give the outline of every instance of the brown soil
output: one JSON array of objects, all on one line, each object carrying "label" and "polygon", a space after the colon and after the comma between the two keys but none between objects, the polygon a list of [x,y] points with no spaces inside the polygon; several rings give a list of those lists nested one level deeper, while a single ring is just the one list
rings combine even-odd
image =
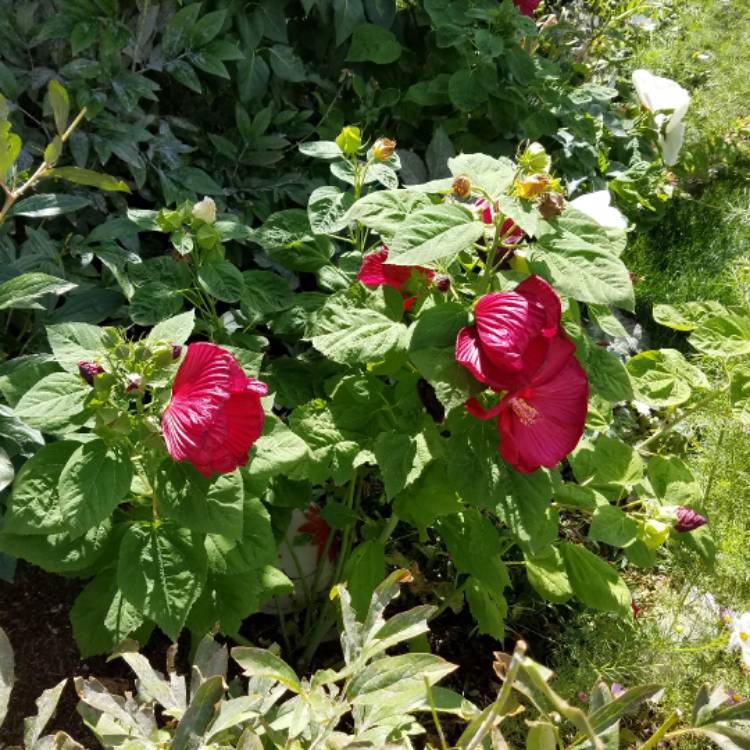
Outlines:
[{"label": "brown soil", "polygon": [[[127,665],[119,660],[107,664],[104,656],[81,660],[72,633],[68,612],[85,582],[48,573],[19,561],[14,584],[0,581],[0,625],[5,631],[14,649],[15,661],[15,681],[5,722],[0,729],[0,745],[22,743],[24,717],[36,715],[35,701],[43,691],[56,685],[60,680],[78,675],[108,678],[117,685],[132,690],[132,682]],[[83,724],[76,710],[77,698],[70,678],[61,697],[56,714],[48,725],[47,730],[63,730],[88,747],[97,747],[93,737]]]}]

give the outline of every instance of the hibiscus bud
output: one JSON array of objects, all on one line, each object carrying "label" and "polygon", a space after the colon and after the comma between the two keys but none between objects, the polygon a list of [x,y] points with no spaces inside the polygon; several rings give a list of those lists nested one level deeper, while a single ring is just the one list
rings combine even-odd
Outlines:
[{"label": "hibiscus bud", "polygon": [[172,360],[176,360],[180,357],[182,350],[182,345],[173,343],[171,346],[171,356]]},{"label": "hibiscus bud", "polygon": [[440,276],[435,283],[436,288],[441,292],[445,293],[449,291],[451,285],[451,281],[449,277],[445,276]]},{"label": "hibiscus bud", "polygon": [[561,214],[565,205],[565,201],[562,195],[558,193],[545,193],[542,197],[538,206],[538,210],[544,219],[549,220]]},{"label": "hibiscus bud", "polygon": [[521,179],[515,180],[515,192],[517,196],[526,199],[531,199],[544,192],[549,187],[550,179],[547,174],[540,173],[538,174],[533,174],[528,177]]},{"label": "hibiscus bud", "polygon": [[372,153],[375,158],[380,161],[385,161],[394,153],[396,146],[396,141],[388,138],[380,138],[373,143]]},{"label": "hibiscus bud", "polygon": [[674,526],[675,531],[680,532],[690,532],[706,524],[707,519],[693,510],[682,506],[677,508],[676,514],[677,516],[677,521]]},{"label": "hibiscus bud", "polygon": [[100,364],[87,361],[81,361],[78,363],[79,373],[81,376],[89,385],[93,386],[95,376],[104,373],[104,369]]},{"label": "hibiscus bud", "polygon": [[546,152],[545,148],[538,142],[534,142],[523,152],[519,158],[519,163],[527,173],[541,173],[549,171],[551,164],[551,158]]},{"label": "hibiscus bud", "polygon": [[341,131],[334,141],[345,155],[352,155],[357,152],[361,145],[361,132],[359,128],[355,126],[346,126]]},{"label": "hibiscus bud", "polygon": [[141,375],[137,373],[129,373],[126,377],[126,392],[139,391],[143,389],[143,379]]},{"label": "hibiscus bud", "polygon": [[216,210],[216,205],[213,199],[209,197],[204,197],[204,199],[194,205],[192,209],[192,214],[194,218],[199,219],[208,224],[213,224],[216,220],[217,215]]},{"label": "hibiscus bud", "polygon": [[468,198],[471,194],[472,186],[470,179],[464,175],[459,175],[454,180],[452,184],[452,190],[453,194],[462,199]]}]

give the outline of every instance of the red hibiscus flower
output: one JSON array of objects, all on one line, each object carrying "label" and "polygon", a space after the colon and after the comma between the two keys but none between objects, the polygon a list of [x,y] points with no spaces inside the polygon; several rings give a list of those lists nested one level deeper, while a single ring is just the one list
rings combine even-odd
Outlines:
[{"label": "red hibiscus flower", "polygon": [[513,0],[514,4],[524,16],[532,17],[534,12],[542,0]]},{"label": "red hibiscus flower", "polygon": [[475,398],[467,402],[467,409],[479,419],[489,419],[497,415],[500,440],[499,450],[504,460],[520,472],[530,473],[541,467],[553,468],[575,448],[583,432],[588,408],[588,382],[586,374],[574,356],[575,346],[561,331],[550,342],[544,360],[524,385],[512,390],[493,408],[485,410]]},{"label": "red hibiscus flower", "polygon": [[[298,527],[298,533],[310,534],[312,544],[317,548],[317,562],[320,563],[331,531],[330,527],[327,523],[320,515],[320,508],[312,503],[304,512],[306,522]],[[336,541],[334,539],[328,548],[328,556],[331,561],[335,560],[338,551]]]},{"label": "red hibiscus flower", "polygon": [[364,255],[361,267],[356,278],[365,285],[372,288],[385,285],[397,289],[404,298],[404,309],[408,311],[414,303],[416,297],[409,297],[404,288],[411,278],[414,270],[429,282],[433,279],[435,272],[429,269],[418,266],[403,266],[386,263],[389,252],[387,246],[382,245],[380,250]]},{"label": "red hibiscus flower", "polygon": [[539,368],[545,357],[549,342],[559,329],[561,306],[559,298],[552,288],[540,277],[530,276],[511,292],[491,293],[481,297],[475,308],[475,323],[460,330],[456,342],[456,360],[470,370],[476,379],[497,391],[512,389],[526,382],[529,373]]},{"label": "red hibiscus flower", "polygon": [[187,460],[202,474],[209,476],[215,472],[225,473],[247,463],[249,449],[261,434],[265,416],[259,399],[267,393],[267,385],[245,375],[237,360],[225,349],[210,343],[191,343],[173,384],[171,400],[162,417],[163,432],[168,452],[176,460]]},{"label": "red hibiscus flower", "polygon": [[[514,245],[519,243],[524,237],[524,233],[520,228],[516,226],[512,220],[508,218],[503,223],[501,230],[501,239],[504,244],[509,245]],[[483,223],[489,225],[494,223],[494,217],[495,207],[486,198],[480,198],[475,201],[474,205],[480,210]]]}]

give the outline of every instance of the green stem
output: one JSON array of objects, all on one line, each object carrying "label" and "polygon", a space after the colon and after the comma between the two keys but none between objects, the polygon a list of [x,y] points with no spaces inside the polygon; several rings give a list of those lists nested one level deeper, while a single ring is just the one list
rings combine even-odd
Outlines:
[{"label": "green stem", "polygon": [[505,709],[510,697],[512,687],[519,670],[527,648],[524,641],[518,641],[511,659],[504,682],[497,699],[471,739],[466,746],[464,750],[475,750],[479,745],[484,737],[492,728],[496,720]]},{"label": "green stem", "polygon": [[379,538],[379,542],[384,545],[388,540],[395,529],[399,521],[398,516],[394,513],[392,513],[383,529]]},{"label": "green stem", "polygon": [[670,432],[677,426],[693,415],[700,409],[718,396],[724,393],[728,388],[728,383],[719,389],[711,392],[697,402],[690,408],[684,411],[682,415],[673,421],[658,430],[648,438],[637,445],[636,450],[641,451],[654,442],[666,434]]},{"label": "green stem", "polygon": [[[651,736],[644,744],[640,746],[639,750],[650,750],[656,746],[667,734],[669,730],[681,717],[681,712],[677,709],[669,715],[662,724]],[[684,729],[680,732],[676,732],[669,735],[670,737],[675,736],[684,732]]]},{"label": "green stem", "polygon": [[427,696],[432,716],[433,722],[437,731],[441,747],[441,750],[449,750],[449,747],[447,743],[437,712],[431,687],[428,679],[425,675],[424,679]]}]

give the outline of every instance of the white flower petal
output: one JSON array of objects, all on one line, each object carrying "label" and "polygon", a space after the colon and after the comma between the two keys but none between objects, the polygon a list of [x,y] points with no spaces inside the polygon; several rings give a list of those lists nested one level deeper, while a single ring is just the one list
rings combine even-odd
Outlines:
[{"label": "white flower petal", "polygon": [[610,228],[627,229],[627,220],[621,212],[616,208],[610,205],[611,197],[608,190],[601,190],[579,196],[570,202],[569,205],[588,216],[602,226]]},{"label": "white flower petal", "polygon": [[684,140],[685,127],[684,123],[680,123],[677,127],[667,131],[662,140],[662,150],[664,163],[669,167],[677,163],[680,151],[682,147]]}]

